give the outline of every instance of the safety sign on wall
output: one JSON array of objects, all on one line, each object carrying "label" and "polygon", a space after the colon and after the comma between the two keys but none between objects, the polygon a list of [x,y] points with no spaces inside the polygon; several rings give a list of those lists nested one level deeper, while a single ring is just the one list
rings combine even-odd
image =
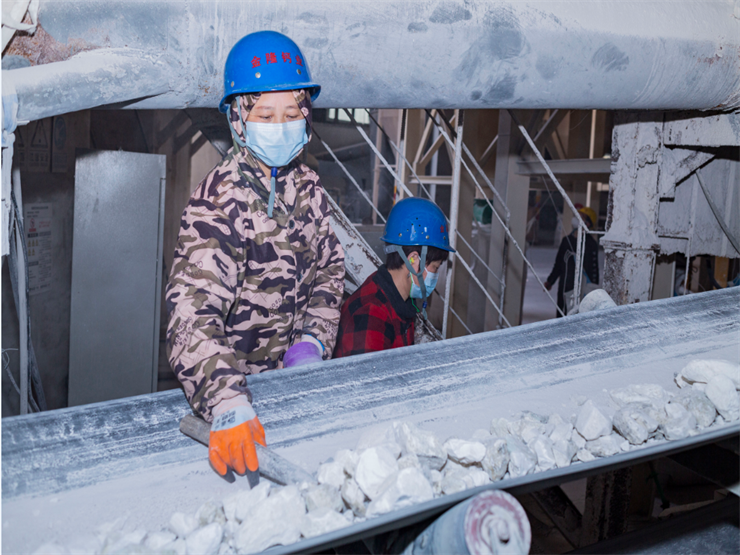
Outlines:
[{"label": "safety sign on wall", "polygon": [[27,151],[28,170],[32,172],[48,172],[50,165],[50,158],[51,146],[49,125],[51,120],[47,118],[37,121],[35,126],[29,133],[30,139]]},{"label": "safety sign on wall", "polygon": [[53,211],[51,203],[40,203],[24,205],[24,222],[26,234],[26,244],[28,259],[29,294],[34,295],[50,290],[52,282],[52,218]]}]

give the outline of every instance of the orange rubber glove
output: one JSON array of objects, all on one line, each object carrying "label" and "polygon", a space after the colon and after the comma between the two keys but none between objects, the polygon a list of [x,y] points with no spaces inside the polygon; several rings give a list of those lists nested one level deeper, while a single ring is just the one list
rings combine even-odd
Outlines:
[{"label": "orange rubber glove", "polygon": [[259,464],[255,446],[256,442],[265,447],[265,432],[246,396],[240,396],[220,402],[213,410],[214,417],[209,438],[209,460],[215,471],[224,477],[230,469],[241,475],[245,474],[248,469],[253,472],[258,470]]}]

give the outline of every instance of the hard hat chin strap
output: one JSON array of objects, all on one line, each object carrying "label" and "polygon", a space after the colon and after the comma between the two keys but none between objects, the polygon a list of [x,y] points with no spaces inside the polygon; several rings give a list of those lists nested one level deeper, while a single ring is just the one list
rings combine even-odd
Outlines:
[{"label": "hard hat chin strap", "polygon": [[423,277],[426,265],[426,259],[428,247],[423,244],[420,256],[420,264],[418,273],[412,266],[403,250],[402,246],[398,245],[394,245],[394,249],[401,257],[411,274],[417,277],[422,294],[422,313],[425,318],[427,317],[426,311],[428,295]]}]

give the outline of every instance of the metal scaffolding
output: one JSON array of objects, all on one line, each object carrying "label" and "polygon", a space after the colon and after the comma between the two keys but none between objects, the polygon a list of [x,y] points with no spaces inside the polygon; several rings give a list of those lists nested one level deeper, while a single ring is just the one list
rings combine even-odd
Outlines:
[{"label": "metal scaffolding", "polygon": [[[453,118],[455,125],[436,110],[426,110],[430,123],[436,128],[442,142],[446,142],[454,153],[451,200],[449,223],[451,247],[455,247],[458,239],[468,248],[475,259],[500,284],[500,296],[498,304],[492,297],[487,287],[482,284],[466,260],[457,251],[452,258],[445,286],[444,302],[442,335],[446,338],[450,311],[467,332],[471,333],[470,329],[452,307],[452,285],[456,264],[459,262],[499,315],[499,326],[512,327],[503,311],[504,296],[506,285],[506,252],[504,252],[504,264],[501,276],[497,275],[487,262],[475,251],[458,229],[460,179],[463,169],[467,172],[480,196],[485,200],[505,234],[504,250],[512,243],[535,278],[560,315],[565,315],[551,296],[521,247],[512,234],[510,226],[511,213],[504,199],[491,182],[479,163],[462,139],[464,113],[460,109]],[[401,191],[408,196],[415,196],[398,173],[399,164],[403,161],[421,190],[429,198],[433,197],[424,185],[424,179],[418,175],[413,165],[374,116],[367,110],[370,117],[396,154],[397,160],[395,167],[386,159],[361,125],[357,123],[351,111],[345,110],[350,120],[382,165],[390,174]],[[582,284],[585,235],[600,233],[589,231],[579,214],[578,221],[576,264],[581,271],[576,272],[573,306],[569,307],[570,312],[579,305]],[[574,214],[579,213],[540,153],[526,129],[514,118],[517,126]],[[348,170],[339,160],[327,143],[319,138],[323,146],[380,218],[385,222],[385,218]],[[495,137],[482,156],[483,162],[490,154],[497,141]],[[481,176],[493,198],[486,193],[476,176],[476,172]],[[542,135],[554,117],[554,113],[537,134]],[[492,199],[498,200],[500,207],[496,207]],[[463,152],[469,161],[463,157]]]}]

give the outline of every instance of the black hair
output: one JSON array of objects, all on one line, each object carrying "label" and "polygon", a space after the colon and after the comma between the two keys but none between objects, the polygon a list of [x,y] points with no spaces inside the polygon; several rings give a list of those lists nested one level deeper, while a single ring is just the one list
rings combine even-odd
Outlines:
[{"label": "black hair", "polygon": [[[428,246],[425,264],[428,265],[433,262],[443,262],[447,260],[449,255],[448,251],[432,246]],[[394,251],[386,254],[386,268],[389,270],[395,270],[404,267],[405,265],[403,260],[399,253]],[[403,246],[402,249],[406,256],[415,251],[420,254],[423,246]]]}]

